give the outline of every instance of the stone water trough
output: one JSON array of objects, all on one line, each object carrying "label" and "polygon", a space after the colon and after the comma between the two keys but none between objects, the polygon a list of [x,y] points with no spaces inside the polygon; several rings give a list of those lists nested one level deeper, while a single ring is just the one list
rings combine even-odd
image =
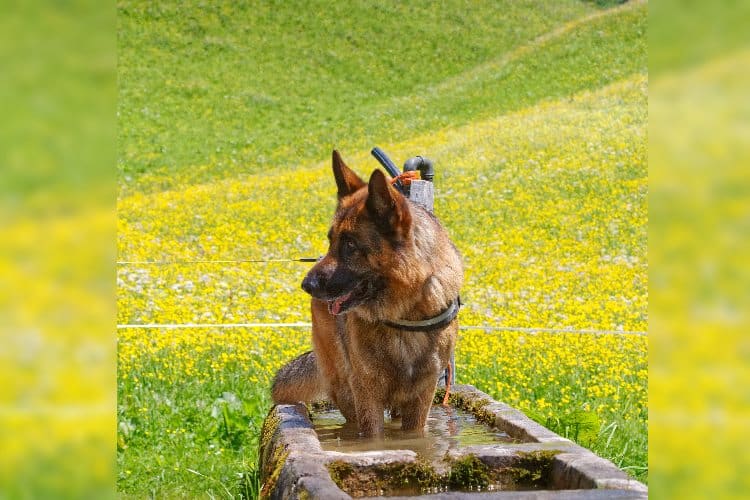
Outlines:
[{"label": "stone water trough", "polygon": [[[385,438],[379,440],[358,438],[355,429],[346,425],[338,411],[324,405],[278,405],[271,410],[264,423],[261,438],[262,497],[275,499],[300,498],[339,499],[354,497],[414,497],[463,499],[478,498],[540,499],[647,499],[648,491],[645,485],[632,479],[612,463],[541,426],[516,409],[496,401],[470,385],[457,385],[452,388],[449,406],[432,405],[426,435],[422,437],[400,431],[398,419],[386,420]],[[442,401],[443,389],[439,389],[434,402]]]}]

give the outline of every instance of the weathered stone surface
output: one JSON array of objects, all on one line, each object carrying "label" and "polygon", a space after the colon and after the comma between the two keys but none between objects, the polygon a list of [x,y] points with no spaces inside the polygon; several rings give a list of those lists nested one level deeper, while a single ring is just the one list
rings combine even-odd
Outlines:
[{"label": "weathered stone surface", "polygon": [[340,489],[329,479],[322,479],[318,477],[307,476],[299,479],[297,483],[297,489],[294,495],[290,495],[290,497],[332,500],[349,499],[352,497]]},{"label": "weathered stone surface", "polygon": [[[507,467],[512,466],[518,462],[519,457],[523,457],[533,453],[547,453],[551,457],[563,453],[568,453],[576,448],[572,442],[562,441],[541,444],[533,443],[524,443],[499,446],[495,445],[479,445],[467,446],[457,450],[450,450],[447,455],[452,459],[458,459],[464,456],[470,455],[474,455],[487,464],[491,466],[502,467]],[[552,464],[552,457],[549,462]]]},{"label": "weathered stone surface", "polygon": [[590,489],[594,488],[603,489],[623,489],[647,493],[647,487],[643,484],[630,478],[626,473],[618,468],[611,462],[598,456],[587,450],[583,449],[578,453],[563,453],[556,456],[552,467],[552,485],[557,488],[579,488]]},{"label": "weathered stone surface", "polygon": [[261,465],[262,497],[274,499],[299,498],[300,490],[299,483],[302,478],[312,478],[316,480],[312,484],[319,489],[323,488],[343,494],[331,479],[325,466],[326,458],[304,405],[280,405],[273,408],[266,419],[261,435],[260,451]]},{"label": "weathered stone surface", "polygon": [[299,489],[298,484],[301,479],[309,477],[321,479],[323,481],[327,482],[329,489],[334,488],[338,489],[328,475],[328,471],[324,465],[325,458],[321,456],[300,457],[298,453],[294,453],[289,456],[281,472],[276,488],[278,495],[274,498],[295,498]]},{"label": "weathered stone surface", "polygon": [[[471,386],[460,385],[452,387],[451,404],[473,412],[480,421],[488,422],[509,434],[518,442],[467,446],[449,450],[443,461],[430,464],[411,450],[384,450],[344,453],[336,451],[324,451],[321,447],[306,407],[302,405],[280,405],[273,408],[264,423],[260,446],[262,486],[261,497],[277,499],[309,498],[336,499],[351,498],[333,480],[329,471],[336,473],[340,485],[353,493],[382,494],[389,492],[403,494],[405,490],[388,479],[388,475],[418,474],[418,488],[410,482],[409,491],[439,491],[453,485],[456,472],[464,462],[472,464],[485,482],[476,484],[493,484],[496,491],[452,491],[421,495],[426,498],[447,499],[491,498],[556,500],[579,499],[624,499],[647,498],[647,486],[631,478],[611,462],[545,428],[510,406],[493,400],[486,394]],[[516,486],[528,488],[547,488],[530,491],[509,491]]]},{"label": "weathered stone surface", "polygon": [[[572,490],[552,491],[544,490],[542,491],[514,491],[470,492],[450,492],[422,495],[421,498],[432,500],[479,500],[488,499],[511,500],[639,500],[647,498],[646,494],[638,492],[623,490]],[[375,497],[379,499],[397,500],[411,498],[403,496],[391,496],[387,497]]]},{"label": "weathered stone surface", "polygon": [[333,451],[326,452],[327,458],[330,461],[336,460],[343,461],[352,465],[361,467],[365,467],[388,463],[413,463],[417,458],[416,452],[409,450],[383,450],[379,451],[366,451],[355,453],[344,453]]}]

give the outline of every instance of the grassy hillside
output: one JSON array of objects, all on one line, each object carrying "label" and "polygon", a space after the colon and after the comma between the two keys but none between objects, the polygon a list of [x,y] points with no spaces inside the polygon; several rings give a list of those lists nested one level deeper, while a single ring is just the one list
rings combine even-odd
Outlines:
[{"label": "grassy hillside", "polygon": [[[438,12],[427,3],[387,11],[358,2],[345,12],[281,3],[273,8],[231,3],[210,10],[120,2],[120,167],[122,175],[118,244],[120,260],[241,259],[312,256],[326,252],[325,234],[335,200],[329,162],[331,146],[339,147],[348,163],[365,177],[377,166],[368,149],[379,144],[398,162],[419,153],[436,161],[436,210],[464,255],[466,271],[462,325],[643,331],[647,329],[646,4],[637,2],[603,10],[594,2],[449,3]],[[278,365],[310,346],[307,329],[122,329],[119,336],[118,485],[126,496],[231,496],[254,495],[257,431],[269,406],[268,383]],[[458,381],[473,384],[610,459],[640,479],[647,480],[647,337],[635,335],[605,336],[463,330],[457,350]],[[309,321],[308,300],[299,287],[306,264],[122,266],[118,269],[118,323],[188,323]]]},{"label": "grassy hillside", "polygon": [[[205,6],[120,1],[119,6],[119,164],[124,188],[136,184],[140,190],[172,187],[171,174],[189,172],[193,183],[267,169],[295,166],[325,156],[334,144],[346,149],[364,149],[375,143],[399,141],[404,137],[506,111],[523,108],[542,99],[603,85],[645,68],[645,16],[635,11],[616,20],[609,15],[557,33],[566,24],[602,12],[590,3],[571,0],[552,2],[496,2],[468,5],[456,0],[435,7],[433,2],[414,2],[386,7],[372,2],[340,2],[334,8],[327,2],[213,2]],[[148,183],[137,182],[148,173]]]}]

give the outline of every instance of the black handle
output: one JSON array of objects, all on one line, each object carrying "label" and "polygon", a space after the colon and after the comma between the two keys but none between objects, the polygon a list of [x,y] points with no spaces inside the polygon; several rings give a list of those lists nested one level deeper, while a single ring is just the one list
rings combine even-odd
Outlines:
[{"label": "black handle", "polygon": [[[397,167],[390,159],[383,150],[378,147],[374,147],[371,152],[371,153],[378,161],[389,173],[394,178],[399,176],[400,172]],[[399,191],[403,194],[407,195],[405,188],[400,180],[398,180],[392,185]]]},{"label": "black handle", "polygon": [[397,166],[393,163],[383,150],[378,147],[374,147],[371,152],[371,153],[378,161],[389,173],[393,177],[397,177],[400,173]]}]

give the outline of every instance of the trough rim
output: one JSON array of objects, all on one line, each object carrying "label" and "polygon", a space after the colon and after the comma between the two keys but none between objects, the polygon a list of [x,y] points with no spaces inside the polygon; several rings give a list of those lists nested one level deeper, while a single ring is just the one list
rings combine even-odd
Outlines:
[{"label": "trough rim", "polygon": [[[449,458],[454,459],[474,455],[484,462],[491,462],[525,453],[554,451],[549,489],[529,491],[495,491],[491,496],[501,498],[594,498],[647,498],[648,490],[646,485],[632,478],[610,461],[542,426],[517,409],[498,401],[471,385],[463,384],[452,386],[450,402],[453,406],[477,413],[464,405],[473,402],[476,410],[478,401],[485,420],[491,416],[492,424],[522,442],[493,445],[474,445],[448,451]],[[314,429],[309,409],[302,403],[291,405],[276,405],[270,411],[264,423],[260,446],[262,485],[261,496],[268,498],[352,498],[338,487],[331,477],[327,465],[333,462],[343,462],[359,467],[400,463],[415,463],[419,458],[413,450],[388,450],[357,452],[324,451]],[[421,495],[426,498],[476,498],[476,492],[451,492]],[[274,457],[282,458],[283,463],[274,463]],[[269,422],[273,423],[273,429],[269,428]],[[415,498],[411,497],[387,497],[392,498]]]}]

